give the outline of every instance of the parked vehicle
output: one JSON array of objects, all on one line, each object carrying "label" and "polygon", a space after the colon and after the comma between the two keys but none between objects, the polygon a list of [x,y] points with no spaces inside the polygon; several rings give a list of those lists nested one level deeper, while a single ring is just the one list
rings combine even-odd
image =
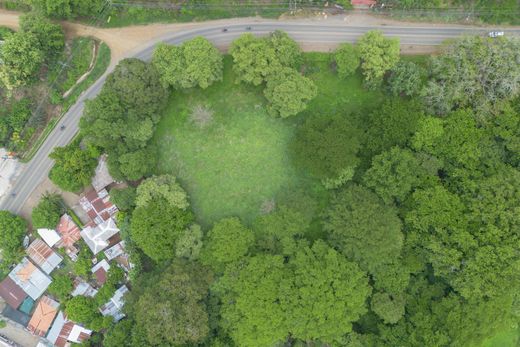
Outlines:
[{"label": "parked vehicle", "polygon": [[489,32],[488,35],[489,37],[494,38],[504,36],[505,33],[502,31],[491,31],[493,32]]}]

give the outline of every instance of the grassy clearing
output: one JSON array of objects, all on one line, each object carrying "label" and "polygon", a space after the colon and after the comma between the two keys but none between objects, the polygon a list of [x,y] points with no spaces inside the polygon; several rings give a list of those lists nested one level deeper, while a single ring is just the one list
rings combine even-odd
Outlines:
[{"label": "grassy clearing", "polygon": [[520,331],[517,329],[513,329],[504,331],[492,337],[487,339],[483,342],[482,347],[517,347],[520,342]]},{"label": "grassy clearing", "polygon": [[309,114],[317,112],[353,112],[374,106],[383,96],[377,92],[368,92],[362,89],[360,75],[342,81],[330,70],[328,54],[305,54],[304,68],[307,75],[315,81],[318,86],[319,94],[306,111],[297,117],[285,120],[272,118],[265,109],[266,101],[262,93],[262,87],[254,87],[235,83],[230,56],[225,58],[224,80],[205,90],[196,89],[173,93],[163,119],[159,124],[154,140],[160,155],[158,173],[171,173],[177,176],[189,194],[199,222],[206,226],[221,218],[233,215],[249,222],[261,213],[263,204],[293,189],[302,189],[326,200],[320,184],[293,167],[287,148],[296,128]]}]

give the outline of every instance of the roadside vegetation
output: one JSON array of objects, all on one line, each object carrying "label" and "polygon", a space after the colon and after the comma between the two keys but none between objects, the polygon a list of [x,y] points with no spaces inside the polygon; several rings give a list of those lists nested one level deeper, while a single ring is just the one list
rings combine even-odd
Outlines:
[{"label": "roadside vegetation", "polygon": [[[3,63],[0,69],[0,96],[2,103],[0,110],[0,144],[23,159],[29,160],[66,110],[76,101],[79,94],[104,73],[110,61],[110,53],[107,46],[91,38],[84,37],[66,41],[61,26],[36,13],[29,13],[21,17],[20,30],[16,33],[4,28],[0,33],[3,44],[0,52]],[[79,78],[90,71],[86,78],[76,85]]]}]

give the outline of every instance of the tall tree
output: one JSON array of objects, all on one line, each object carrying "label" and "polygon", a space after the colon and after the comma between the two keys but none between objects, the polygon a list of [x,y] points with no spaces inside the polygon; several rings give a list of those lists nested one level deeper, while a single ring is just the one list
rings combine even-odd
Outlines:
[{"label": "tall tree", "polygon": [[249,33],[244,34],[232,42],[229,52],[233,58],[233,68],[239,80],[256,85],[261,85],[273,71],[283,67],[296,67],[301,57],[301,54],[298,45],[283,32],[276,31],[266,38],[259,38]]},{"label": "tall tree", "polygon": [[0,80],[6,88],[10,90],[29,84],[35,77],[45,59],[44,52],[41,50],[38,39],[34,34],[25,32],[17,32],[8,37],[2,46],[0,57],[2,64],[0,64]]},{"label": "tall tree", "polygon": [[200,36],[190,40],[186,41],[180,46],[171,46],[164,44],[160,44],[154,52],[152,63],[159,72],[161,81],[166,86],[171,86],[178,89],[183,89],[198,86],[203,89],[208,87],[215,82],[222,80],[223,65],[222,56],[218,50],[206,39]]},{"label": "tall tree", "polygon": [[212,281],[212,274],[208,269],[194,262],[176,261],[159,275],[148,282],[142,293],[137,299],[132,317],[135,321],[135,330],[141,333],[144,338],[144,344],[151,346],[176,346],[201,343],[205,340],[209,333],[208,315],[205,300],[208,294],[209,285]]},{"label": "tall tree", "polygon": [[244,257],[248,252],[254,241],[253,232],[242,224],[240,220],[235,217],[219,220],[207,233],[201,258],[202,262],[217,271],[222,271],[226,264],[237,261]]},{"label": "tall tree", "polygon": [[357,262],[363,270],[373,274],[380,265],[389,263],[400,258],[404,237],[401,231],[402,223],[398,216],[395,207],[384,205],[377,195],[365,188],[357,185],[351,185],[336,193],[326,214],[326,218],[324,222],[324,229],[330,233],[330,239],[333,245],[348,258]]},{"label": "tall tree", "polygon": [[41,199],[37,206],[33,210],[31,216],[33,227],[38,228],[47,228],[54,229],[58,224],[59,220],[61,216],[65,211],[63,202],[60,195],[54,194],[44,194]]},{"label": "tall tree", "polygon": [[13,263],[18,262],[22,255],[22,241],[27,231],[27,224],[24,219],[7,211],[0,211],[0,247],[2,258],[0,264],[0,269],[6,271]]},{"label": "tall tree", "polygon": [[330,116],[316,115],[308,118],[305,122],[297,131],[296,136],[291,145],[292,154],[295,159],[296,164],[308,170],[313,175],[324,183],[327,188],[334,188],[340,186],[352,178],[359,161],[357,154],[360,147],[359,132],[355,125],[345,116],[340,114]]},{"label": "tall tree", "polygon": [[46,60],[50,61],[60,55],[64,48],[64,34],[60,25],[53,23],[49,20],[40,14],[30,13],[20,17],[20,30],[23,32],[31,33],[35,35],[38,41],[39,47],[44,54]]},{"label": "tall tree", "polygon": [[295,70],[290,68],[274,69],[272,74],[267,78],[267,84],[263,94],[269,102],[268,109],[271,114],[277,116],[284,118],[295,115],[306,109],[307,103],[317,95],[317,88],[313,81],[308,78],[303,76]]},{"label": "tall tree", "polygon": [[395,38],[385,38],[381,32],[376,30],[368,32],[361,37],[357,44],[359,49],[361,60],[361,66],[368,86],[371,87],[377,86],[381,83],[385,73],[396,65],[399,60],[400,47],[399,46],[399,39]]}]

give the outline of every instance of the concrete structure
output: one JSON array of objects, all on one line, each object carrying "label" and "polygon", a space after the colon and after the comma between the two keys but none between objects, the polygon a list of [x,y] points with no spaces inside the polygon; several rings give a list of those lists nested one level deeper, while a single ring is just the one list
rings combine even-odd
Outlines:
[{"label": "concrete structure", "polygon": [[95,170],[95,174],[92,180],[92,185],[96,191],[101,191],[109,185],[115,182],[111,176],[108,169],[107,160],[107,155],[103,154],[100,158],[97,166]]},{"label": "concrete structure", "polygon": [[112,218],[108,218],[107,220],[96,226],[88,226],[80,232],[81,236],[87,244],[93,253],[95,255],[110,245],[110,239],[120,231]]}]

